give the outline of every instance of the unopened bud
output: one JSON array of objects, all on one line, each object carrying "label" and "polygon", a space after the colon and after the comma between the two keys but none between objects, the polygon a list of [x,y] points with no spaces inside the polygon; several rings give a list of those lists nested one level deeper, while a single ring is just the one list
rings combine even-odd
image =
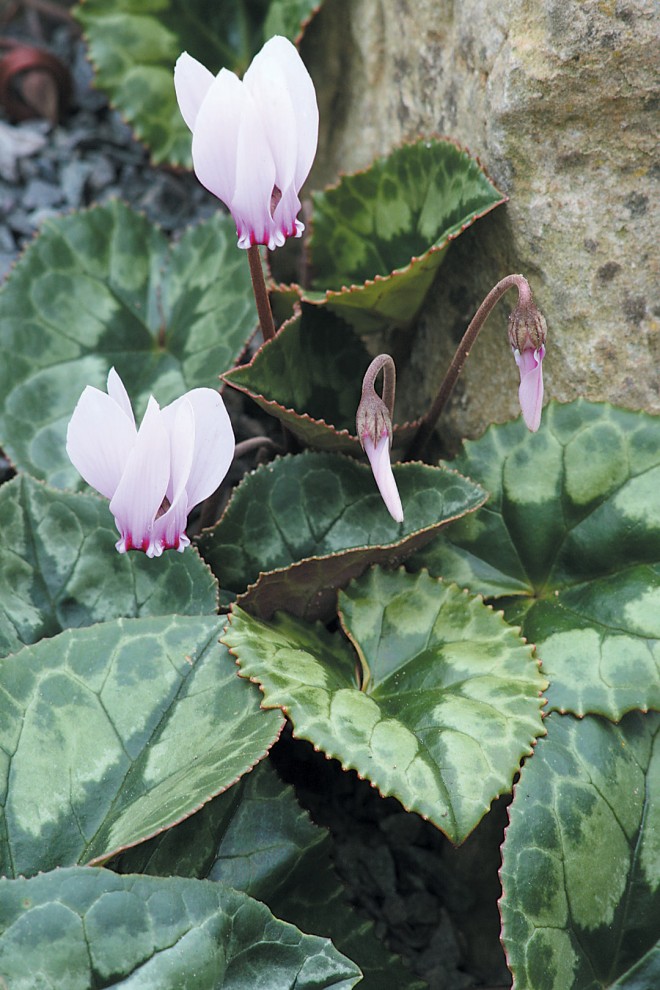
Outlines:
[{"label": "unopened bud", "polygon": [[[395,521],[399,523],[403,521],[403,510],[389,459],[392,440],[392,419],[395,391],[395,368],[391,356],[382,354],[373,360],[365,374],[362,387],[362,395],[356,415],[356,424],[357,434],[363,449],[369,458],[375,480],[386,507]],[[383,399],[376,393],[374,383],[381,370],[383,371]]]},{"label": "unopened bud", "polygon": [[356,423],[357,435],[364,450],[365,445],[364,441],[367,436],[375,446],[386,433],[391,447],[392,427],[390,415],[386,403],[372,390],[363,394],[356,415]]},{"label": "unopened bud", "polygon": [[508,334],[511,347],[520,354],[527,350],[535,350],[545,345],[547,334],[547,325],[543,315],[532,301],[530,301],[523,305],[517,305],[511,313],[508,322]]},{"label": "unopened bud", "polygon": [[533,432],[537,431],[540,425],[544,390],[543,386],[542,363],[544,357],[547,328],[545,318],[532,301],[531,297],[523,303],[519,303],[510,315],[508,329],[509,339],[520,375],[519,401],[526,425]]}]

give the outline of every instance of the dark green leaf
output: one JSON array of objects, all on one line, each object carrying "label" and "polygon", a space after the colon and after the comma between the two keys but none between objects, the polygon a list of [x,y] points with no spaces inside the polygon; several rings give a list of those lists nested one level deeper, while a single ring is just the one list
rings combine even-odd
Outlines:
[{"label": "dark green leaf", "polygon": [[168,553],[151,561],[142,553],[118,554],[114,545],[118,536],[106,502],[93,495],[71,494],[56,491],[24,475],[0,487],[0,530],[6,537],[0,548],[0,657],[70,627],[86,626],[113,618],[172,614],[213,614],[217,611],[218,585],[196,552]]},{"label": "dark green leaf", "polygon": [[[278,418],[306,446],[360,455],[360,445],[356,435],[355,417],[361,397],[362,380],[371,359],[363,344],[347,324],[327,310],[303,305],[302,313],[282,327],[274,339],[264,344],[248,365],[241,366],[223,375],[223,380],[251,397],[266,411]],[[414,425],[394,428],[394,445],[404,443],[414,432]]]},{"label": "dark green leaf", "polygon": [[277,917],[305,931],[330,937],[339,950],[356,962],[364,973],[363,990],[412,990],[423,985],[406,971],[397,957],[387,951],[375,936],[372,923],[357,916],[348,905],[343,887],[338,881],[331,859],[331,840],[328,832],[313,825],[297,803],[292,788],[282,783],[268,761],[264,761],[237,784],[205,806],[201,811],[167,832],[125,853],[120,860],[122,872],[147,872],[159,875],[174,874],[210,878],[247,893],[266,904]]},{"label": "dark green leaf", "polygon": [[200,537],[200,549],[218,577],[222,587],[240,593],[255,582],[240,602],[253,613],[268,617],[279,607],[307,617],[327,616],[334,612],[335,590],[374,562],[397,563],[448,521],[477,508],[486,497],[482,489],[455,472],[414,463],[397,466],[394,470],[406,517],[402,525],[393,521],[383,504],[369,467],[339,454],[309,453],[281,458],[245,477],[217,526]]},{"label": "dark green leaf", "polygon": [[14,990],[35,990],[36,986],[56,990],[95,990],[102,987],[214,990],[253,990],[257,984],[272,990],[348,990],[359,981],[359,970],[325,939],[306,935],[274,918],[264,904],[220,884],[197,880],[116,875],[110,871],[76,867],[54,871],[31,879],[0,880],[0,978]]},{"label": "dark green leaf", "polygon": [[396,149],[389,156],[377,160],[365,171],[343,177],[337,186],[314,196],[314,216],[311,243],[315,275],[314,289],[329,290],[325,295],[305,294],[308,301],[325,301],[328,306],[364,332],[381,329],[388,324],[408,325],[414,319],[436,274],[449,243],[477,219],[505,201],[474,158],[449,140],[429,139]]},{"label": "dark green leaf", "polygon": [[191,814],[213,796],[228,787],[265,755],[281,730],[283,718],[260,710],[258,690],[238,678],[230,656],[217,642],[223,623],[216,617],[167,617],[110,621],[87,629],[70,630],[9,656],[0,665],[0,746],[3,752],[1,788],[4,796],[0,825],[0,872],[10,875],[31,874],[57,866],[105,860],[120,848],[139,842]]},{"label": "dark green leaf", "polygon": [[320,448],[358,453],[360,444],[355,436],[355,417],[361,394],[362,378],[369,364],[370,358],[364,346],[351,328],[342,320],[325,311],[305,306],[302,313],[282,327],[274,339],[264,344],[248,365],[239,367],[223,375],[223,380],[251,397],[264,409],[278,418],[303,442]]},{"label": "dark green leaf", "polygon": [[73,487],[81,483],[65,452],[66,426],[79,396],[88,383],[105,390],[107,371],[114,364],[124,382],[140,416],[152,391],[162,405],[197,386],[218,387],[218,376],[234,364],[253,331],[256,317],[245,253],[236,249],[233,223],[221,215],[186,232],[181,241],[170,250],[165,236],[145,219],[118,201],[80,213],[45,222],[41,235],[29,247],[0,291],[0,444],[18,468],[61,487]]},{"label": "dark green leaf", "polygon": [[660,925],[660,716],[632,713],[618,726],[593,716],[579,721],[570,716],[550,716],[547,735],[525,766],[516,789],[504,845],[501,878],[504,892],[501,904],[504,944],[518,990],[601,990],[606,987],[648,990],[657,984]]},{"label": "dark green leaf", "polygon": [[291,788],[284,786],[265,760],[245,781],[243,798],[220,842],[216,859],[209,876],[265,902],[277,917],[294,925],[304,931],[327,935],[341,952],[358,964],[365,977],[360,985],[366,990],[411,990],[425,986],[404,969],[399,958],[387,951],[374,934],[372,923],[358,917],[348,905],[343,887],[338,881],[331,858],[332,844],[328,831],[314,826],[298,805]]},{"label": "dark green leaf", "polygon": [[548,693],[549,707],[581,715],[592,711],[617,720],[628,710],[660,707],[660,447],[660,418],[579,400],[567,405],[549,404],[538,434],[530,435],[521,421],[490,428],[479,441],[466,443],[464,453],[451,464],[491,491],[487,505],[478,513],[455,524],[417,557],[414,566],[420,566],[497,600],[511,622],[520,623],[525,637],[536,645],[551,685]]},{"label": "dark green leaf", "polygon": [[264,694],[264,706],[280,708],[290,716],[296,736],[309,740],[314,746],[371,781],[384,796],[396,796],[405,807],[429,819],[454,842],[461,842],[479,822],[495,797],[508,789],[523,756],[529,754],[536,737],[542,733],[540,694],[545,685],[529,649],[499,615],[453,586],[447,586],[423,573],[414,577],[402,570],[391,573],[374,568],[339,594],[339,616],[363,666],[362,690],[356,680],[355,654],[344,637],[280,612],[270,624],[257,620],[235,606],[223,640],[237,657],[242,675],[258,681]]},{"label": "dark green leaf", "polygon": [[191,166],[191,135],[179,112],[173,85],[173,69],[178,57],[185,49],[215,74],[223,67],[242,74],[265,41],[274,33],[283,34],[293,40],[301,33],[302,24],[320,4],[311,0],[217,0],[210,4],[205,0],[86,0],[74,10],[83,27],[100,87],[134,128],[136,135],[150,146],[154,162]]}]

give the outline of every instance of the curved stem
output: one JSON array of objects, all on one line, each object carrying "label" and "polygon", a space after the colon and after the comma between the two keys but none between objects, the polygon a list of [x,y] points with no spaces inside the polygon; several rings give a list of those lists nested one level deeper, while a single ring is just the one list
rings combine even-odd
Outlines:
[{"label": "curved stem", "polygon": [[375,380],[382,369],[383,373],[383,384],[382,399],[387,407],[390,417],[393,418],[396,384],[396,371],[393,359],[387,354],[380,354],[371,362],[363,379],[362,391],[368,390],[374,392]]},{"label": "curved stem", "polygon": [[519,296],[518,303],[522,306],[529,306],[532,302],[531,288],[523,275],[513,274],[505,277],[492,288],[479,307],[459,344],[453,359],[444,377],[434,401],[422,420],[408,450],[408,460],[420,457],[448,400],[473,346],[486,320],[494,307],[507,290],[515,286],[518,290]]},{"label": "curved stem", "polygon": [[266,286],[260,254],[258,245],[251,245],[247,250],[250,272],[260,325],[264,339],[269,340],[275,338],[275,328]]},{"label": "curved stem", "polygon": [[271,438],[264,436],[255,436],[242,441],[235,445],[234,458],[237,459],[246,455],[251,452],[260,448],[264,448],[268,451],[274,453],[278,450],[277,446]]}]

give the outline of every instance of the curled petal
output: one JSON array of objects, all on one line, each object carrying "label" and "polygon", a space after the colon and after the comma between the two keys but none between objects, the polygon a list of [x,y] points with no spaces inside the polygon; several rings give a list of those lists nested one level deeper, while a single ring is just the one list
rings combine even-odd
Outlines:
[{"label": "curled petal", "polygon": [[153,527],[153,543],[165,549],[175,549],[182,551],[190,542],[185,533],[189,508],[187,492],[187,486],[193,461],[195,429],[195,416],[191,405],[184,396],[168,416],[162,411],[163,422],[168,432],[170,447],[170,476],[167,489],[166,497],[169,504],[165,511],[155,519]]},{"label": "curled petal", "polygon": [[206,188],[225,203],[230,210],[236,184],[236,150],[244,100],[244,91],[241,83],[235,75],[223,68],[210,86],[197,114],[192,143],[192,153],[194,169],[198,179]]},{"label": "curled petal", "polygon": [[112,499],[119,484],[131,451],[136,441],[137,432],[129,402],[130,417],[120,403],[113,397],[91,386],[87,386],[80,397],[68,426],[66,448],[68,456],[85,481],[106,498]]},{"label": "curled petal", "polygon": [[194,129],[197,115],[204,99],[214,79],[213,74],[185,51],[179,57],[176,63],[174,73],[174,85],[179,108],[185,122],[192,132]]},{"label": "curled petal", "polygon": [[404,517],[401,501],[393,474],[390,461],[390,447],[389,436],[385,431],[376,445],[368,435],[362,436],[363,446],[371,465],[375,480],[386,507],[392,517],[396,522],[401,523]]},{"label": "curled petal", "polygon": [[231,207],[239,235],[239,247],[247,248],[253,244],[266,244],[271,249],[284,243],[284,236],[279,237],[273,222],[271,204],[275,182],[276,170],[271,150],[264,133],[263,121],[249,93],[244,106],[244,112],[239,131],[236,153],[236,184]]},{"label": "curled petal", "polygon": [[519,368],[520,376],[519,399],[523,417],[529,430],[535,432],[539,429],[543,402],[543,390],[542,361],[545,354],[545,349],[542,345],[535,350],[525,349],[520,353],[514,350],[514,355]]},{"label": "curled petal", "polygon": [[153,529],[156,516],[160,509],[167,492],[170,475],[170,439],[157,403],[152,396],[149,403],[117,489],[110,503],[110,510],[114,516],[121,538],[116,545],[120,553],[133,548],[143,550],[150,556],[160,556],[163,546],[154,541]]},{"label": "curled petal", "polygon": [[297,218],[300,208],[299,191],[311,168],[318,141],[318,110],[313,83],[296,49],[287,39],[278,36],[267,41],[241,80],[224,68],[214,77],[201,65],[184,52],[175,66],[175,86],[181,113],[193,133],[192,154],[195,172],[200,182],[228,207],[236,223],[239,247],[248,248],[255,244],[266,244],[271,249],[282,245],[288,236],[299,236],[305,227]]},{"label": "curled petal", "polygon": [[235,439],[229,416],[221,396],[217,391],[209,388],[199,388],[193,390],[163,409],[163,416],[170,430],[172,417],[177,415],[182,403],[187,403],[194,415],[194,431],[190,439],[192,462],[189,476],[186,483],[188,511],[212,494],[227,474],[234,455]]},{"label": "curled petal", "polygon": [[111,367],[107,380],[107,393],[117,404],[120,407],[135,426],[135,419],[131,403],[128,394],[122,381],[114,367]]},{"label": "curled petal", "polygon": [[194,389],[162,410],[152,396],[138,432],[126,390],[115,370],[111,369],[108,379],[108,395],[92,387],[86,388],[77,405],[68,428],[67,452],[85,480],[108,498],[121,537],[116,545],[120,553],[135,548],[157,557],[166,549],[183,550],[190,542],[185,532],[189,511],[217,488],[229,469],[235,446],[233,430],[221,396],[217,391],[207,388]]},{"label": "curled petal", "polygon": [[294,45],[284,37],[277,36],[270,39],[255,58],[244,76],[244,84],[252,94],[258,107],[275,165],[275,183],[283,196],[275,213],[281,215],[280,222],[287,236],[297,230],[295,220],[300,207],[298,193],[312,166],[318,142],[318,109],[313,82]]},{"label": "curled petal", "polygon": [[195,172],[200,182],[211,192],[224,202],[234,217],[239,237],[239,246],[248,247],[253,243],[269,243],[272,221],[270,205],[275,178],[275,165],[254,100],[244,86],[233,73],[223,69],[214,80],[205,97],[197,115],[192,144],[192,155]]}]

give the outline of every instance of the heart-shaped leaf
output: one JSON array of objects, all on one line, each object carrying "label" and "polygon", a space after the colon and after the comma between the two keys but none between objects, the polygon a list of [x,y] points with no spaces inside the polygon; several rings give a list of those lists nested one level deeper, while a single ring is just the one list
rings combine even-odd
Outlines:
[{"label": "heart-shaped leaf", "polygon": [[134,128],[136,135],[150,146],[154,163],[167,162],[176,165],[191,165],[191,135],[180,114],[174,93],[173,72],[176,60],[184,49],[215,73],[224,67],[241,74],[266,40],[274,34],[282,34],[293,40],[300,35],[302,25],[320,5],[318,0],[261,0],[257,3],[240,0],[223,0],[210,4],[205,0],[162,0],[145,4],[145,0],[84,0],[74,11],[83,26],[100,87]]},{"label": "heart-shaped leaf", "polygon": [[[361,395],[362,380],[371,359],[363,344],[349,325],[327,310],[303,304],[301,314],[292,319],[280,329],[276,336],[261,347],[249,364],[235,368],[221,376],[226,383],[248,395],[266,411],[277,418],[305,445],[321,449],[359,455],[361,448],[356,434],[355,418]],[[393,445],[400,446],[413,436],[415,424],[406,424],[402,427],[394,426]]]},{"label": "heart-shaped leaf", "polygon": [[339,950],[361,967],[364,990],[411,990],[425,986],[404,969],[399,958],[388,952],[374,933],[374,924],[356,915],[347,902],[345,890],[336,875],[332,861],[332,845],[329,832],[312,824],[297,802],[292,787],[283,784],[266,759],[238,783],[181,824],[123,854],[120,859],[121,872],[146,872],[157,875],[182,875],[209,878],[246,893],[267,904],[275,916],[309,933],[328,935]]},{"label": "heart-shaped leaf", "polygon": [[659,961],[660,873],[660,716],[632,713],[617,726],[595,716],[581,719],[553,714],[548,720],[548,733],[524,768],[514,796],[503,850],[501,911],[504,943],[517,990],[599,990],[604,987],[649,988],[656,985]]},{"label": "heart-shaped leaf", "polygon": [[535,643],[551,685],[548,692],[549,707],[581,715],[593,711],[618,721],[627,710],[660,708],[660,443],[660,418],[579,400],[566,405],[552,404],[545,410],[540,432],[530,436],[522,421],[491,427],[479,441],[466,443],[464,452],[452,464],[492,492],[488,503],[477,515],[458,522],[416,558],[415,564],[497,600],[510,621],[521,624],[526,639]]},{"label": "heart-shaped leaf", "polygon": [[248,268],[242,252],[236,250],[233,223],[220,215],[188,231],[171,250],[163,233],[121,203],[117,202],[46,222],[39,237],[28,248],[0,292],[0,444],[18,468],[60,487],[74,487],[81,483],[65,452],[66,426],[79,396],[88,383],[104,390],[108,369],[114,364],[141,416],[151,391],[162,405],[197,386],[218,387],[218,376],[234,364],[254,329],[255,313]]},{"label": "heart-shaped leaf", "polygon": [[77,990],[115,986],[169,990],[193,987],[197,990],[252,990],[257,983],[275,990],[348,990],[360,980],[358,967],[339,954],[328,939],[307,935],[273,917],[267,907],[246,895],[214,882],[176,878],[121,876],[105,870],[75,867],[53,871],[30,879],[0,880],[0,974],[11,990],[33,990],[37,986]]},{"label": "heart-shaped leaf", "polygon": [[402,524],[395,523],[383,505],[369,467],[339,454],[309,453],[281,458],[244,477],[218,525],[200,536],[200,550],[219,579],[222,588],[243,594],[239,602],[254,614],[267,617],[280,608],[309,618],[328,617],[335,612],[335,589],[364,571],[370,563],[397,563],[428,539],[437,528],[482,504],[487,494],[480,488],[455,472],[411,462],[393,468],[406,515]]},{"label": "heart-shaped leaf", "polygon": [[217,640],[224,624],[216,617],[169,617],[117,620],[83,629],[69,630],[8,657],[0,665],[0,744],[5,754],[2,773],[3,807],[0,819],[0,872],[8,875],[31,874],[57,866],[102,861],[121,848],[140,841],[193,813],[206,801],[228,787],[262,758],[280,733],[284,720],[277,714],[260,711],[257,691],[236,677],[235,667]]},{"label": "heart-shaped leaf", "polygon": [[319,448],[358,454],[360,447],[355,432],[355,416],[360,399],[362,378],[370,359],[365,347],[349,325],[329,312],[305,305],[301,314],[283,326],[274,338],[263,345],[248,365],[238,367],[221,376],[226,383],[250,396],[266,411],[280,419],[303,443]]},{"label": "heart-shaped leaf", "polygon": [[311,247],[314,271],[314,287],[320,294],[304,293],[305,300],[324,303],[363,332],[378,331],[391,324],[403,326],[412,323],[435,277],[449,243],[476,220],[507,200],[488,179],[478,161],[451,141],[432,138],[398,148],[388,156],[376,160],[368,170],[343,177],[337,186],[315,195]]},{"label": "heart-shaped leaf", "polygon": [[501,616],[454,586],[447,586],[425,574],[411,575],[402,570],[393,573],[374,568],[339,594],[339,616],[363,666],[362,689],[357,685],[354,653],[344,637],[280,612],[269,624],[254,618],[233,605],[230,625],[222,638],[236,657],[243,675],[260,683],[266,707],[281,708],[291,719],[295,735],[311,741],[314,746],[371,781],[384,796],[396,796],[406,808],[427,817],[455,843],[464,840],[480,821],[494,798],[508,789],[523,756],[530,753],[536,737],[542,734],[540,695],[545,684],[528,648]]},{"label": "heart-shaped leaf", "polygon": [[106,502],[92,495],[61,493],[27,476],[20,476],[0,487],[0,530],[7,537],[0,547],[0,657],[71,627],[87,626],[113,618],[172,614],[214,614],[217,610],[218,584],[196,552],[168,553],[151,561],[142,553],[118,554],[114,546],[117,534]]}]

